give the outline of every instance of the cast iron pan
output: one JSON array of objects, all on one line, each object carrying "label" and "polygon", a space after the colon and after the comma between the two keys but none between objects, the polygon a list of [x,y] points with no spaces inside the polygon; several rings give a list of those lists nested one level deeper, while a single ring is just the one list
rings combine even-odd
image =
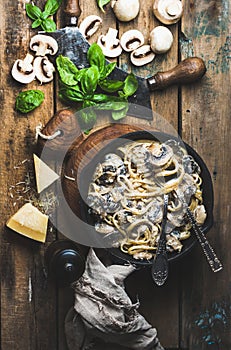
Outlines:
[{"label": "cast iron pan", "polygon": [[[99,162],[101,162],[106,154],[113,152],[115,153],[117,148],[129,141],[144,140],[154,140],[159,141],[162,143],[170,139],[178,141],[186,149],[188,154],[191,155],[201,168],[202,187],[203,195],[203,199],[207,214],[206,220],[202,227],[203,232],[207,233],[212,226],[213,222],[213,187],[210,174],[206,165],[202,159],[193,148],[181,140],[181,139],[171,135],[159,132],[136,131],[124,135],[112,141],[106,146],[100,150],[98,154],[92,160],[81,172],[79,181],[79,185],[81,189],[81,219],[90,225],[94,226],[96,221],[95,217],[91,213],[86,203],[86,199],[88,191],[88,187],[96,167]],[[129,255],[124,253],[118,248],[107,248],[111,254],[115,257],[116,260],[130,263],[138,267],[147,266],[152,265],[152,260],[138,260]],[[186,255],[193,247],[197,240],[192,231],[191,237],[183,241],[182,240],[183,246],[181,253],[176,252],[168,253],[168,258],[169,262],[175,261]],[[101,239],[100,234],[96,232],[96,236],[99,236],[99,240]]]}]

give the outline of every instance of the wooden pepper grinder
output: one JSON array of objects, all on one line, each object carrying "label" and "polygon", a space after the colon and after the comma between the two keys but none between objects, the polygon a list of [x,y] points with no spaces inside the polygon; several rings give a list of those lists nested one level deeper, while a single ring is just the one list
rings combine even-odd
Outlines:
[{"label": "wooden pepper grinder", "polygon": [[48,273],[48,277],[57,282],[61,286],[67,286],[81,277],[85,269],[85,263],[84,254],[79,246],[73,242],[69,240],[59,240],[50,244],[47,249],[45,253],[45,261],[46,269]]}]

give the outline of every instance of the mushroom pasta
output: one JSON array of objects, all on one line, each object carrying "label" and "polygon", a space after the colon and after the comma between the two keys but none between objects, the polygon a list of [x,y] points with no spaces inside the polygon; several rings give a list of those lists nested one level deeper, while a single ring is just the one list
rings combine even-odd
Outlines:
[{"label": "mushroom pasta", "polygon": [[87,203],[96,217],[95,230],[108,237],[112,236],[116,238],[114,245],[119,247],[125,253],[131,255],[136,259],[151,259],[155,254],[159,240],[163,211],[163,195],[167,193],[169,198],[168,207],[166,232],[167,234],[167,248],[169,252],[175,251],[180,252],[183,246],[181,241],[190,237],[191,226],[187,219],[186,212],[188,206],[193,212],[198,224],[203,224],[206,218],[206,212],[203,202],[201,185],[200,168],[191,155],[187,154],[186,150],[176,140],[168,140],[163,143],[151,140],[141,140],[137,141],[130,141],[117,148],[115,152],[106,154],[95,170],[88,190]]}]

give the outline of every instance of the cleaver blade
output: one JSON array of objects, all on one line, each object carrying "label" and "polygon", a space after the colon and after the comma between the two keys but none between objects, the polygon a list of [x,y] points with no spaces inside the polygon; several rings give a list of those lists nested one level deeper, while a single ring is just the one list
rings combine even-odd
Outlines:
[{"label": "cleaver blade", "polygon": [[[51,36],[57,41],[58,45],[58,51],[54,57],[55,59],[58,55],[62,55],[67,57],[80,69],[85,68],[90,66],[87,59],[87,53],[90,46],[89,42],[84,38],[82,34],[77,27],[65,27],[65,28],[56,30],[55,32],[49,33],[45,33]],[[129,105],[130,103],[128,114],[129,115],[144,119],[151,120],[153,119],[152,110],[151,111],[150,92],[147,82],[147,79],[140,77],[136,76],[138,83],[138,88],[135,94],[128,99]],[[127,77],[128,73],[120,68],[116,67],[110,75],[110,79],[123,80]],[[110,63],[107,59],[106,63]],[[144,110],[142,107],[145,107],[145,112]]]},{"label": "cleaver blade", "polygon": [[[148,78],[136,77],[138,81],[138,88],[135,94],[127,99],[130,105],[128,115],[135,116],[135,117],[149,120],[153,120],[153,113],[151,107],[150,92],[164,89],[172,85],[187,84],[192,83],[202,78],[206,71],[206,67],[204,62],[201,58],[195,57],[191,57],[181,61],[176,67],[164,72],[158,72],[153,76]],[[81,69],[89,66],[87,59],[87,52],[90,46],[89,42],[84,37],[77,27],[64,27],[66,28],[56,30],[55,32],[50,33],[46,33],[54,38],[58,43],[58,51],[54,58],[61,54],[71,59],[79,69]],[[110,78],[118,80],[124,80],[128,73],[117,67],[116,67],[110,75]]]}]

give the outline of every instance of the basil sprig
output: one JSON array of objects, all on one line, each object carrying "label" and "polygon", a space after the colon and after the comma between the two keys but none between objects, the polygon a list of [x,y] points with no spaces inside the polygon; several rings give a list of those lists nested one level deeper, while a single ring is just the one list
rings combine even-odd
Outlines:
[{"label": "basil sprig", "polygon": [[42,91],[38,90],[26,90],[28,91],[23,91],[19,93],[16,99],[15,107],[17,111],[19,111],[22,113],[28,113],[32,111],[36,108],[40,106],[44,100],[45,95],[44,94]]},{"label": "basil sprig", "polygon": [[119,120],[126,116],[128,109],[128,97],[133,95],[136,91],[138,87],[138,83],[136,78],[132,73],[127,75],[126,79],[124,81],[109,79],[108,77],[115,68],[117,63],[111,63],[107,64],[101,48],[95,43],[90,46],[87,56],[90,67],[79,70],[69,58],[61,55],[57,57],[56,61],[57,69],[59,73],[60,83],[60,87],[59,94],[60,98],[68,102],[80,103],[81,109],[87,109],[79,111],[79,120],[80,124],[83,129],[88,129],[92,127],[96,120],[96,110],[110,110],[113,120]]},{"label": "basil sprig", "polygon": [[104,12],[105,12],[103,7],[109,3],[110,3],[111,0],[97,0],[98,7]]},{"label": "basil sprig", "polygon": [[38,6],[31,4],[30,3],[26,4],[26,10],[27,16],[33,20],[32,27],[33,29],[39,27],[40,25],[42,29],[47,32],[52,32],[56,30],[56,25],[54,21],[49,17],[55,14],[59,8],[62,2],[62,0],[47,0],[47,1],[44,7],[44,11],[41,10]]}]

